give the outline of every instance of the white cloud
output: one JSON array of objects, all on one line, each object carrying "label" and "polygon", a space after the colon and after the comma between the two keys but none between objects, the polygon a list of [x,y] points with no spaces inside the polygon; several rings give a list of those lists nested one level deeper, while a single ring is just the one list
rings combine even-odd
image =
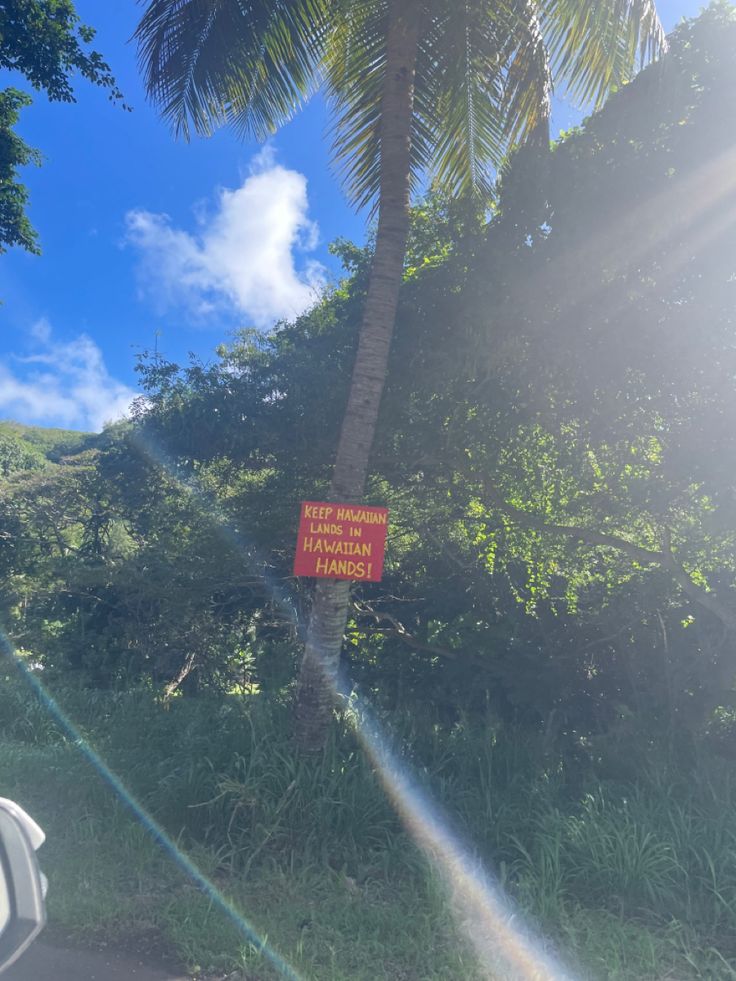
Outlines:
[{"label": "white cloud", "polygon": [[273,152],[268,148],[254,159],[250,173],[237,190],[220,189],[214,213],[207,215],[200,206],[194,209],[199,228],[193,233],[175,227],[168,215],[137,209],[126,214],[127,241],[139,249],[141,286],[161,311],[174,307],[185,308],[195,320],[217,313],[236,314],[263,328],[279,319],[293,317],[313,304],[325,282],[325,268],[306,254],[317,248],[318,228],[308,217],[307,181],[303,174],[274,163]]},{"label": "white cloud", "polygon": [[4,417],[31,424],[43,424],[99,431],[106,422],[113,421],[124,416],[137,392],[109,376],[100,348],[85,333],[68,342],[54,342],[49,322],[43,319],[31,326],[29,333],[33,352],[26,356],[15,356],[0,362],[0,412]]}]

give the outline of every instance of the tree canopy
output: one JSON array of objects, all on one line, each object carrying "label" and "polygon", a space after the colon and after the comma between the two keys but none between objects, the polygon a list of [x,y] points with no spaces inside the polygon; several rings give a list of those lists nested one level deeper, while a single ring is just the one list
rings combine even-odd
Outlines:
[{"label": "tree canopy", "polygon": [[[415,207],[387,396],[382,410],[367,500],[389,504],[392,514],[385,582],[358,590],[351,609],[345,667],[356,682],[389,704],[431,699],[451,718],[491,702],[499,714],[570,732],[626,732],[634,719],[644,725],[702,729],[734,696],[730,639],[736,624],[734,498],[733,227],[726,219],[733,194],[733,132],[724,124],[736,90],[736,24],[731,6],[715,3],[699,19],[677,28],[668,55],[611,98],[606,107],[556,144],[550,158],[527,148],[505,170],[492,220],[435,192]],[[98,685],[133,675],[168,690],[243,684],[286,692],[294,677],[294,651],[310,596],[290,572],[299,502],[324,493],[347,389],[371,251],[337,243],[346,270],[342,283],[310,312],[268,334],[240,333],[211,362],[179,367],[155,355],[140,365],[146,394],[131,423],[109,429],[84,452],[34,470],[7,464],[1,518],[6,542],[22,533],[26,547],[5,552],[3,597],[23,646],[46,651],[49,668],[81,670]]]},{"label": "tree canopy", "polygon": [[[95,35],[94,29],[81,23],[71,0],[0,0],[0,68],[19,75],[33,90],[44,93],[52,101],[75,102],[73,79],[76,74],[109,92],[111,99],[120,100],[122,96],[108,65],[99,53],[89,49]],[[40,164],[42,156],[22,140],[14,131],[22,109],[33,102],[28,94],[11,86],[0,92],[0,253],[15,245],[35,254],[39,251],[37,235],[26,214],[29,193],[19,178],[19,169],[31,163]]]}]

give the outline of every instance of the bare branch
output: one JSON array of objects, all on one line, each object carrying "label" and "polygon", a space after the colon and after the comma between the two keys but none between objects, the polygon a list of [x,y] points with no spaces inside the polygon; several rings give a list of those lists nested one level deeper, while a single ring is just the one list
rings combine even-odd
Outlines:
[{"label": "bare branch", "polygon": [[[451,659],[457,659],[459,652],[451,649],[427,643],[417,638],[407,630],[405,626],[394,616],[384,611],[377,611],[366,603],[360,603],[354,602],[353,607],[359,614],[373,617],[381,633],[401,639],[405,644],[413,649]],[[384,622],[390,624],[390,628],[381,628],[380,624]]]}]

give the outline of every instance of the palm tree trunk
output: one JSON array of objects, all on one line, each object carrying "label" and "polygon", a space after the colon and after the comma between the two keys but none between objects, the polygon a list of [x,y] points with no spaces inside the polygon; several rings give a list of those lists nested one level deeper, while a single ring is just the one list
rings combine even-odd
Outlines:
[{"label": "palm tree trunk", "polygon": [[[388,360],[402,278],[409,225],[410,162],[415,70],[419,29],[417,4],[412,0],[389,0],[386,46],[386,67],[381,112],[381,166],[378,231],[348,402],[342,426],[330,491],[330,500],[356,503],[362,498],[387,370]],[[349,608],[350,582],[320,579],[316,587],[297,691],[296,718],[297,745],[304,751],[317,751],[324,746],[332,713],[339,660]]]}]

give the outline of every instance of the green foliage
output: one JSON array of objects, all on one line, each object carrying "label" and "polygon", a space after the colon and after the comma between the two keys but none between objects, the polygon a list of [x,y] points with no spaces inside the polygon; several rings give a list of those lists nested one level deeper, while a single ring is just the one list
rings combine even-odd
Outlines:
[{"label": "green foliage", "polygon": [[18,180],[18,169],[31,163],[40,164],[39,153],[26,144],[13,130],[19,119],[21,109],[31,103],[31,98],[12,87],[0,92],[0,252],[7,251],[7,247],[18,245],[35,254],[39,252],[36,235],[25,213],[28,197],[27,189]]},{"label": "green foliage", "polygon": [[[373,455],[367,500],[391,508],[384,580],[355,587],[342,666],[347,690],[355,688],[398,728],[401,751],[513,894],[577,960],[580,972],[614,978],[733,978],[733,792],[728,767],[735,754],[733,637],[736,621],[734,309],[733,131],[722,122],[736,113],[736,21],[731,7],[720,2],[674,32],[668,56],[615,94],[603,109],[545,153],[528,146],[508,163],[491,213],[433,190],[414,210],[388,385]],[[153,356],[139,365],[145,396],[132,420],[95,436],[0,426],[0,601],[3,626],[46,682],[60,689],[67,709],[156,815],[214,873],[249,884],[238,896],[274,910],[272,891],[290,875],[325,899],[338,883],[355,882],[363,898],[340,929],[356,931],[376,894],[386,901],[362,947],[339,943],[347,968],[309,954],[296,911],[308,902],[295,884],[281,942],[317,977],[362,976],[350,958],[374,947],[393,906],[403,911],[414,888],[423,898],[401,961],[425,976],[469,976],[441,922],[439,893],[381,793],[344,715],[325,757],[307,763],[293,758],[287,724],[298,648],[311,600],[310,585],[290,574],[299,503],[325,494],[349,383],[372,249],[339,242],[345,278],[307,314],[268,333],[239,332],[210,361],[180,366]],[[63,757],[42,710],[7,690],[0,701],[6,737]],[[159,927],[195,960],[208,942],[185,940],[181,924],[198,918],[179,894]]]},{"label": "green foliage", "polygon": [[[62,708],[126,787],[198,866],[305,976],[323,978],[476,977],[477,967],[463,937],[452,927],[444,885],[417,850],[377,785],[377,778],[348,725],[338,727],[323,757],[311,761],[293,756],[286,706],[266,705],[254,698],[174,699],[165,712],[149,692],[94,693],[66,688],[53,692]],[[446,828],[474,846],[536,930],[579,975],[629,981],[673,977],[728,980],[736,969],[731,923],[736,902],[734,788],[727,764],[701,758],[685,773],[653,751],[643,756],[636,783],[600,779],[595,767],[580,767],[545,751],[542,741],[510,729],[466,722],[447,732],[404,715],[393,720],[402,759],[422,772],[422,784],[449,815]],[[0,725],[4,734],[0,770],[4,788],[31,809],[49,833],[43,863],[51,883],[52,917],[58,927],[85,943],[122,941],[132,934],[203,969],[249,969],[270,978],[268,965],[257,951],[243,952],[243,942],[212,903],[194,890],[173,854],[159,850],[70,740],[56,728],[46,707],[14,678],[6,677],[0,690]],[[384,973],[376,975],[376,950]]]},{"label": "green foliage", "polygon": [[[148,92],[177,131],[188,137],[190,130],[207,134],[227,123],[262,140],[292,116],[323,81],[336,118],[334,151],[350,196],[359,207],[375,201],[379,193],[381,149],[381,103],[386,65],[388,6],[384,3],[327,3],[322,0],[300,0],[289,4],[224,2],[212,8],[195,0],[149,0],[136,34]],[[665,49],[664,37],[652,0],[598,5],[592,17],[587,3],[572,0],[516,5],[481,0],[460,6],[443,0],[419,0],[403,9],[419,25],[411,148],[411,181],[418,187],[426,177],[437,179],[449,193],[491,195],[494,172],[510,148],[546,126],[553,80],[585,102],[600,105],[611,90],[629,79],[637,63],[655,57]]]},{"label": "green foliage", "polygon": [[[721,202],[731,139],[718,114],[735,92],[731,8],[718,4],[674,34],[667,59],[650,68],[545,158],[525,149],[504,175],[499,201],[488,223],[472,204],[435,193],[415,208],[388,386],[373,459],[370,501],[390,505],[392,520],[384,583],[356,590],[344,666],[356,684],[390,707],[437,703],[450,725],[462,711],[494,710],[572,745],[608,732],[623,744],[643,727],[670,741],[682,730],[708,728],[712,711],[732,705],[734,676],[728,655],[734,573],[732,433],[726,423],[733,397],[730,225],[715,223],[712,235],[681,233],[675,248],[662,208],[684,200]],[[182,368],[156,357],[140,364],[146,399],[132,425],[110,429],[90,454],[68,459],[54,473],[16,473],[2,506],[8,542],[24,528],[25,546],[3,556],[5,611],[19,642],[43,658],[48,670],[77,670],[94,686],[147,678],[158,690],[290,689],[294,652],[311,600],[305,584],[290,577],[298,501],[324,495],[345,402],[371,253],[339,242],[346,278],[308,314],[267,334],[238,333],[213,361]],[[544,194],[530,194],[545,172]]]},{"label": "green foliage", "polygon": [[[17,73],[36,91],[43,91],[51,101],[75,102],[71,77],[77,73],[86,80],[108,91],[111,99],[119,101],[122,97],[108,66],[98,52],[87,50],[94,37],[94,31],[81,23],[71,0],[3,0],[0,4],[0,69]],[[37,236],[26,215],[28,191],[18,179],[18,169],[30,163],[40,164],[41,156],[13,132],[22,108],[32,103],[28,95],[11,87],[0,92],[0,254],[13,246],[19,246],[34,254],[39,252]]]},{"label": "green foliage", "polygon": [[109,89],[113,97],[120,98],[109,68],[98,53],[84,50],[94,40],[95,30],[81,24],[71,0],[4,0],[0,9],[0,68],[21,73],[35,89],[44,91],[50,99],[73,103],[74,97],[70,76],[76,72],[92,83]]},{"label": "green foliage", "polygon": [[0,427],[0,476],[6,477],[17,471],[41,468],[44,464],[43,458],[14,434],[12,431],[8,431],[5,427]]},{"label": "green foliage", "polygon": [[39,465],[48,462],[58,463],[62,457],[73,455],[94,444],[96,436],[77,431],[30,426],[8,421],[0,422],[0,437],[8,448],[15,444],[17,452],[29,460],[29,466],[32,466],[31,459],[35,459]]}]

